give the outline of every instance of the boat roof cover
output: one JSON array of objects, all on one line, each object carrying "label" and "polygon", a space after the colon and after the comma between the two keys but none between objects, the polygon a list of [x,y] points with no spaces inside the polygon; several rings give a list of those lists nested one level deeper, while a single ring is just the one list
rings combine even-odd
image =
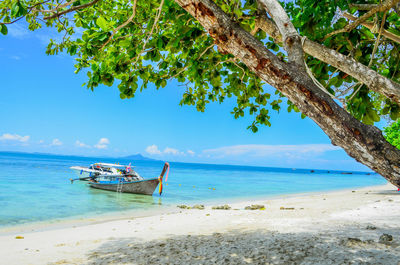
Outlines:
[{"label": "boat roof cover", "polygon": [[[105,167],[110,167],[108,168],[115,167],[129,167],[126,165],[117,164],[105,163],[95,163],[92,165],[97,165]],[[131,167],[133,167],[132,165]]]},{"label": "boat roof cover", "polygon": [[86,167],[77,166],[74,166],[70,167],[70,169],[77,170],[85,172],[97,172],[96,170],[90,169]]}]

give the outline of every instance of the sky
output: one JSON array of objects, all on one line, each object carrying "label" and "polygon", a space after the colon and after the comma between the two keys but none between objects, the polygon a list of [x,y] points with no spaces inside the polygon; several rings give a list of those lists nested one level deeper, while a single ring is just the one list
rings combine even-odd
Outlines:
[{"label": "sky", "polygon": [[[329,139],[317,125],[309,118],[301,119],[299,113],[287,113],[284,106],[280,112],[270,111],[272,127],[260,127],[258,132],[254,133],[245,128],[252,123],[252,117],[248,115],[236,120],[231,113],[235,103],[233,99],[228,100],[222,104],[214,103],[207,105],[205,113],[199,112],[192,106],[178,106],[185,88],[172,79],[165,88],[157,90],[151,85],[133,98],[121,100],[116,85],[112,87],[101,86],[92,91],[81,85],[87,80],[84,73],[74,74],[74,59],[67,55],[46,56],[45,50],[48,40],[56,34],[48,30],[28,31],[23,24],[9,26],[9,32],[7,36],[0,35],[0,151],[42,152],[67,155],[121,157],[139,153],[147,157],[163,160],[199,163],[228,164],[280,167],[349,170],[370,170],[350,157],[341,149],[332,145]],[[270,87],[265,88],[273,93],[274,89]]]}]

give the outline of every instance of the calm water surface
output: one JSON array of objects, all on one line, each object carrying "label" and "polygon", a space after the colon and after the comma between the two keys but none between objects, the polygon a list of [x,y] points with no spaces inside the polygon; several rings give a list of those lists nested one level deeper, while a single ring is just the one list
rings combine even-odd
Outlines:
[{"label": "calm water surface", "polygon": [[84,182],[75,182],[71,185],[69,179],[76,176],[69,167],[75,165],[87,166],[96,162],[103,162],[127,164],[132,163],[139,174],[145,178],[158,177],[164,162],[152,161],[133,161],[79,157],[0,152],[0,226],[8,226],[40,221],[57,220],[74,217],[85,217],[127,210],[155,210],[178,204],[189,204],[213,202],[229,203],[233,200],[272,196],[283,194],[339,189],[384,184],[385,180],[377,174],[355,173],[348,175],[340,174],[340,172],[315,170],[312,174],[309,170],[257,167],[177,163],[171,163],[168,181],[161,196],[156,192],[151,196],[128,194],[121,194],[89,188]]}]

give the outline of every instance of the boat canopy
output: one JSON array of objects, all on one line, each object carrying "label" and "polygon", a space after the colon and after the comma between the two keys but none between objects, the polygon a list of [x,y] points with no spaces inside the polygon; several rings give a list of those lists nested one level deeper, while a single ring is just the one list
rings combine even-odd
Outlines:
[{"label": "boat canopy", "polygon": [[[92,165],[96,165],[109,168],[116,167],[124,168],[129,166],[127,165],[115,164],[107,163],[95,163]],[[135,166],[130,166],[133,167]]]},{"label": "boat canopy", "polygon": [[79,171],[87,172],[91,172],[93,173],[98,172],[98,170],[90,169],[86,167],[77,166],[73,166],[69,168],[71,169]]}]

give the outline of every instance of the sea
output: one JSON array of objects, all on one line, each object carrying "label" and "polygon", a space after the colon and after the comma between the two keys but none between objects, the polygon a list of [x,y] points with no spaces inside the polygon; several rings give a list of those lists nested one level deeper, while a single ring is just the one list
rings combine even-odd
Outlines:
[{"label": "sea", "polygon": [[98,162],[127,164],[131,163],[135,170],[144,178],[158,177],[164,165],[164,161],[134,161],[112,158],[98,158],[41,154],[34,154],[10,152],[0,152],[0,228],[40,222],[55,222],[67,219],[96,217],[108,214],[114,214],[128,211],[134,216],[136,212],[142,214],[147,211],[157,211],[183,204],[187,205],[202,204],[228,204],[236,201],[274,197],[279,195],[343,189],[385,184],[386,180],[377,174],[369,172],[345,172],[326,170],[242,166],[170,162],[170,169],[168,179],[164,184],[162,194],[158,195],[158,187],[152,196],[129,194],[123,194],[90,188],[86,182],[77,181],[71,184],[70,179],[77,177],[69,167],[74,166],[88,166],[93,163]]}]

